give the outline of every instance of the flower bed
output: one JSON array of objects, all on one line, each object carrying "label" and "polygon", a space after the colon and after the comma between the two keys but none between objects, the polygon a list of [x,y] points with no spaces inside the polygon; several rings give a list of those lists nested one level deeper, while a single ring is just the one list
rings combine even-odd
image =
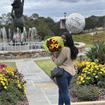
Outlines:
[{"label": "flower bed", "polygon": [[6,66],[5,64],[3,67],[1,63],[0,76],[0,104],[3,105],[9,105],[16,104],[18,100],[23,100],[23,99],[22,95],[27,93],[24,92],[26,91],[25,90],[24,84],[25,82],[23,78],[24,77],[20,72],[19,74],[17,70],[15,71],[11,68]]},{"label": "flower bed", "polygon": [[94,62],[86,61],[87,60],[79,62],[74,63],[75,71],[76,75],[74,76],[72,82],[71,80],[71,85],[69,86],[70,90],[70,95],[71,93],[72,97],[78,101],[92,101],[97,100],[101,99],[100,100],[104,100],[105,98],[102,99],[102,98],[100,97],[105,96],[105,94],[103,94],[101,90],[105,91],[105,65],[99,64],[98,64]]},{"label": "flower bed", "polygon": [[[104,95],[102,91],[104,91],[105,92],[105,41],[103,39],[104,36],[100,36],[96,35],[92,38],[93,42],[93,46],[90,50],[86,52],[87,59],[82,59],[82,56],[80,56],[79,62],[74,63],[75,71],[76,74],[73,79],[70,86],[70,91],[72,96],[77,97],[74,99],[81,101],[88,101],[101,100],[105,100],[105,94]],[[102,96],[103,98],[103,99],[101,98]]]}]

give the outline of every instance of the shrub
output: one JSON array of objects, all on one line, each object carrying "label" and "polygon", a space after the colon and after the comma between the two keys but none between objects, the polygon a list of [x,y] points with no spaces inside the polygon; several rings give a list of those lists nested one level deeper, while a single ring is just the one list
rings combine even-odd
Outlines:
[{"label": "shrub", "polygon": [[24,94],[22,92],[17,89],[17,88],[12,85],[9,85],[7,90],[6,91],[7,93],[11,93],[17,97],[17,99],[22,100],[23,100],[22,94]]},{"label": "shrub", "polygon": [[16,71],[13,71],[13,69],[9,67],[7,68],[0,69],[0,91],[5,90],[9,87],[7,86],[11,84],[13,85],[22,92],[26,93],[25,92],[24,84],[25,82],[23,78],[24,76]]},{"label": "shrub", "polygon": [[95,87],[91,85],[88,86],[84,85],[86,86],[75,85],[71,85],[70,88],[71,94],[72,94],[79,99],[83,101],[92,101],[97,100],[99,96],[98,95],[98,88]]},{"label": "shrub", "polygon": [[94,62],[84,61],[80,63],[75,62],[77,63],[74,64],[76,71],[77,75],[79,71],[79,76],[78,76],[76,84],[77,82],[77,84],[86,85],[90,85],[88,84],[94,85],[95,84],[100,87],[105,87],[105,80],[104,82],[105,78],[105,65],[100,65],[102,64],[99,65]]},{"label": "shrub", "polygon": [[13,69],[9,67],[7,69],[6,65],[5,68],[0,69],[0,105],[16,105],[17,100],[23,100],[23,94],[26,94],[25,91],[24,83],[26,83],[26,81],[24,81],[23,77],[24,77],[20,72],[19,74],[17,70],[15,71],[13,71]]},{"label": "shrub", "polygon": [[[12,92],[10,91],[11,92],[5,91],[0,92],[0,104],[2,105],[12,105],[10,104],[16,105],[17,100],[19,99],[17,95],[18,94],[13,94],[15,91],[16,92],[17,89],[14,90],[16,91],[12,90]],[[21,91],[20,94],[21,96]],[[7,104],[7,103],[8,103],[9,104]],[[14,91],[14,92],[13,92],[13,91]]]},{"label": "shrub", "polygon": [[86,59],[81,55],[77,58],[77,61],[80,63],[84,60]]},{"label": "shrub", "polygon": [[105,42],[103,39],[102,41],[102,36],[100,36],[98,40],[94,40],[95,38],[94,36],[93,39],[93,46],[88,52],[87,50],[86,56],[91,60],[89,61],[96,62],[98,59],[100,64],[105,64]]}]

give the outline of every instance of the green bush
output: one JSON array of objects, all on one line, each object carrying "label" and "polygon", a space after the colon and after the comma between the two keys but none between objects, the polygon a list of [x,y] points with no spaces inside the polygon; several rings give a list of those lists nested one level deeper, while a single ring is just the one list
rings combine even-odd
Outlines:
[{"label": "green bush", "polygon": [[21,95],[23,95],[21,91],[19,91],[16,87],[11,84],[11,85],[8,86],[7,92],[11,92],[14,96],[15,94],[19,100],[23,100],[23,96]]},{"label": "green bush", "polygon": [[94,41],[93,46],[90,50],[86,52],[86,55],[90,60],[91,61],[96,63],[97,59],[99,62],[97,63],[101,64],[105,64],[105,41],[101,39],[103,38],[102,37],[101,35],[99,40],[94,40],[95,39],[93,36],[93,41]]},{"label": "green bush", "polygon": [[[17,99],[16,100],[17,96],[13,94],[11,93],[13,92],[9,92],[4,91],[0,92],[0,104],[2,105],[12,105],[10,104],[16,105]],[[7,103],[8,103],[9,104],[7,104]]]},{"label": "green bush", "polygon": [[89,86],[85,85],[86,86],[74,85],[76,84],[70,86],[71,95],[72,94],[79,99],[83,101],[92,101],[97,100],[99,96],[98,93],[98,88],[94,86],[90,85]]},{"label": "green bush", "polygon": [[23,76],[24,78],[23,74],[19,73],[17,73],[19,72],[15,70],[15,71],[11,68],[10,67],[6,68],[8,67],[4,67],[0,69],[0,105],[16,105],[17,100],[23,100],[23,94],[26,94],[25,91],[24,83],[27,81],[24,81]]}]

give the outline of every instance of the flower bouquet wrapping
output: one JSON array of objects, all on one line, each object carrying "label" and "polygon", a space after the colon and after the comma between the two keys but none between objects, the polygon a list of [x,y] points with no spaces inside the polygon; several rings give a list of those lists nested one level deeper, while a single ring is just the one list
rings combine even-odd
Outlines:
[{"label": "flower bouquet wrapping", "polygon": [[47,52],[48,51],[50,53],[57,53],[61,51],[64,46],[64,44],[62,38],[60,36],[56,36],[54,37],[53,37],[46,39],[44,43],[43,42],[43,46]]}]

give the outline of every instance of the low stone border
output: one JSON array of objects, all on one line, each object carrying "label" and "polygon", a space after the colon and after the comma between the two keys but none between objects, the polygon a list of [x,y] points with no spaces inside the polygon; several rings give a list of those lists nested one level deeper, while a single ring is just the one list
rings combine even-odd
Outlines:
[{"label": "low stone border", "polygon": [[19,59],[28,58],[32,58],[43,57],[50,56],[50,55],[47,51],[43,50],[30,50],[28,51],[13,51],[3,52],[5,51],[0,52],[0,60],[11,59]]},{"label": "low stone border", "polygon": [[87,102],[79,102],[71,103],[71,105],[105,105],[105,101],[90,101],[92,102],[89,101]]},{"label": "low stone border", "polygon": [[[44,49],[37,49],[31,50],[19,51],[15,51],[16,50],[20,49],[19,48],[17,45],[15,49],[14,47],[15,50],[13,51],[12,49],[9,49],[9,51],[1,51],[0,54],[0,60],[11,59],[17,59],[30,58],[44,57],[50,56],[50,54]],[[78,48],[79,52],[83,52],[85,49],[85,44],[81,42],[76,42],[80,45],[74,45]]]}]

